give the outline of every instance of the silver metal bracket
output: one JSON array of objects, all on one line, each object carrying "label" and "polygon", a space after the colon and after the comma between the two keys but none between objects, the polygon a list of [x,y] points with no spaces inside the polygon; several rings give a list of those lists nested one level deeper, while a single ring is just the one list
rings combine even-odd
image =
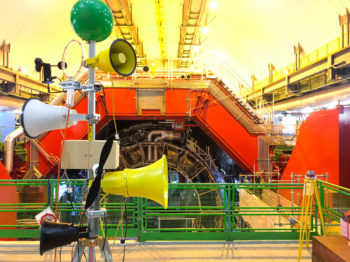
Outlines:
[{"label": "silver metal bracket", "polygon": [[102,218],[106,216],[107,214],[107,210],[105,209],[102,209],[98,210],[88,210],[87,213],[87,217],[90,218]]},{"label": "silver metal bracket", "polygon": [[67,90],[71,89],[78,90],[82,89],[81,84],[79,81],[74,81],[68,80],[70,81],[61,82],[60,85],[63,90]]},{"label": "silver metal bracket", "polygon": [[81,82],[77,81],[70,80],[63,82],[60,83],[62,89],[65,90],[73,89],[76,90],[81,90],[85,92],[89,92],[93,91],[94,92],[98,92],[102,90],[101,86],[92,84],[85,85],[81,85]]},{"label": "silver metal bracket", "polygon": [[94,114],[92,115],[87,115],[87,120],[89,123],[90,124],[96,124],[100,119],[100,115],[98,114]]},{"label": "silver metal bracket", "polygon": [[[72,120],[77,121],[89,121],[89,123],[97,123],[100,119],[100,115],[98,114],[91,115],[87,114],[71,114],[69,118]],[[66,119],[67,115],[63,115],[64,119]]]},{"label": "silver metal bracket", "polygon": [[87,85],[82,86],[82,91],[87,92],[92,92],[90,91],[94,92],[99,91],[101,90],[96,90],[95,85],[89,84]]}]

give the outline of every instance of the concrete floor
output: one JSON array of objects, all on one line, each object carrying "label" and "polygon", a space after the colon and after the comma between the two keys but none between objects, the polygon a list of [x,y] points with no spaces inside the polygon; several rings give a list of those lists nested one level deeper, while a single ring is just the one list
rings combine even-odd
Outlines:
[{"label": "concrete floor", "polygon": [[[203,262],[208,261],[239,261],[243,262],[254,261],[261,262],[274,261],[278,262],[287,261],[297,261],[298,251],[298,241],[247,241],[225,242],[152,242],[140,243],[131,241],[126,245],[125,262],[154,261],[169,261],[174,262],[199,261]],[[49,261],[54,261],[52,251],[46,253],[41,257],[39,253],[39,242],[35,241],[7,242],[3,241],[0,244],[0,262],[24,261],[26,262]],[[118,262],[122,260],[123,247],[117,244],[112,246],[113,260]],[[61,261],[71,261],[72,246],[65,246],[61,252]],[[311,247],[308,250],[304,249],[302,261],[311,261]],[[60,262],[59,252],[58,248],[56,261]],[[98,253],[96,257],[97,261],[103,261]],[[87,261],[84,257],[82,261]]]}]

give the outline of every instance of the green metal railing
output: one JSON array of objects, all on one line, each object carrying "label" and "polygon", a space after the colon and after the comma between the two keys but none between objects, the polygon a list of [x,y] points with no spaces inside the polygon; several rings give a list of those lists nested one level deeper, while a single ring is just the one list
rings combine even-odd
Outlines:
[{"label": "green metal railing", "polygon": [[320,196],[322,211],[324,215],[327,233],[331,234],[334,233],[339,233],[340,225],[340,219],[344,218],[344,213],[350,210],[350,189],[332,184],[324,181],[318,181],[318,185],[320,192]]},{"label": "green metal railing", "polygon": [[[127,226],[127,236],[136,238],[140,241],[155,240],[238,240],[279,239],[298,239],[299,231],[297,224],[290,223],[290,220],[297,221],[301,211],[301,207],[289,201],[288,196],[293,188],[294,193],[303,189],[303,184],[246,184],[169,184],[169,208],[165,210],[155,202],[140,198],[126,198],[127,221],[121,225],[121,214],[124,207],[124,198],[111,195],[102,198],[101,207],[106,208],[108,213],[107,220],[101,231],[111,237],[121,236]],[[0,238],[34,239],[39,238],[40,232],[39,226],[35,220],[35,215],[50,206],[55,213],[57,195],[56,188],[57,180],[0,180],[0,187],[1,196],[0,203]],[[83,210],[83,200],[86,196],[87,189],[85,180],[61,180],[60,185],[58,210],[60,214],[60,221],[78,224]],[[322,210],[328,218],[328,222],[335,221],[341,217],[342,208],[334,208],[329,197],[332,194],[340,194],[345,197],[350,197],[350,190],[324,182],[319,182],[321,196]],[[313,206],[311,235],[320,234],[319,223],[316,213],[318,206]],[[337,198],[333,195],[331,199]]]}]

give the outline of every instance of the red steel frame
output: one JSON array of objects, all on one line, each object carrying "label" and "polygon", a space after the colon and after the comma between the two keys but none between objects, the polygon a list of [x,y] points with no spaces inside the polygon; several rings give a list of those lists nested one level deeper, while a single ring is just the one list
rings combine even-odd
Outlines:
[{"label": "red steel frame", "polygon": [[[184,122],[186,118],[194,121],[246,172],[253,172],[257,167],[258,138],[256,134],[252,134],[245,128],[240,123],[224,106],[208,93],[191,89],[173,89],[167,88],[165,92],[165,114],[160,114],[159,110],[150,110],[144,111],[140,114],[137,113],[137,89],[131,88],[105,88],[105,98],[108,115],[107,115],[103,101],[103,92],[97,96],[97,113],[101,115],[101,119],[98,123],[96,128],[97,132],[110,121],[113,115],[118,119],[123,120],[172,120]],[[61,142],[63,136],[60,130],[49,131],[41,140],[40,144],[48,154],[59,156]],[[76,126],[70,127],[67,134],[68,139],[84,139],[87,134],[87,122],[79,122]],[[38,169],[45,175],[56,168],[39,154],[39,160]],[[74,109],[81,113],[86,113],[87,100],[83,99]],[[188,108],[189,104],[193,108]]]}]

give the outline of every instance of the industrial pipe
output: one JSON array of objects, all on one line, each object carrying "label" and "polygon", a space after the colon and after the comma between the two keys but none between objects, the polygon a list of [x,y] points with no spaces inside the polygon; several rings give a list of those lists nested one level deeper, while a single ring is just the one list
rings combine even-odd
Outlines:
[{"label": "industrial pipe", "polygon": [[5,141],[5,167],[9,174],[12,171],[13,167],[13,149],[14,141],[23,134],[23,129],[24,128],[20,127],[6,136]]},{"label": "industrial pipe", "polygon": [[182,133],[180,132],[171,131],[153,130],[155,131],[151,131],[148,135],[148,141],[151,142],[152,140],[152,136],[156,135],[160,135],[154,139],[154,142],[156,142],[164,140],[172,140],[170,141],[176,140],[178,141],[183,139]]},{"label": "industrial pipe", "polygon": [[[157,142],[165,140],[175,141],[173,140],[179,141],[183,139],[183,136],[181,132],[169,131],[158,130],[154,130],[154,131],[149,132],[148,137],[148,142],[151,142],[154,135],[160,135],[153,140],[155,142]],[[148,148],[148,152],[149,160],[151,160],[151,153],[152,155],[151,145],[149,145]],[[154,160],[156,160],[156,155],[157,155],[156,151],[156,147],[154,147]]]}]

